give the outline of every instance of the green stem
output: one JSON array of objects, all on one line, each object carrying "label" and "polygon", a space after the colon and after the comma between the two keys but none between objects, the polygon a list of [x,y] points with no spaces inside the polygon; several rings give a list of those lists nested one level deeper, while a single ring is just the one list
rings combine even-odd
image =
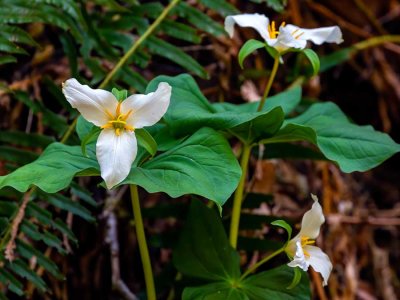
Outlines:
[{"label": "green stem", "polygon": [[134,217],[135,223],[136,233],[138,241],[140,254],[143,267],[144,274],[146,286],[147,296],[147,300],[156,300],[156,294],[153,276],[150,258],[147,245],[144,229],[143,220],[142,218],[140,204],[137,187],[136,185],[130,185],[131,198]]},{"label": "green stem", "polygon": [[257,109],[257,111],[261,111],[263,108],[270,91],[271,87],[277,72],[279,65],[279,60],[280,56],[277,56],[274,61],[274,63],[269,79],[266,87],[262,98]]},{"label": "green stem", "polygon": [[237,244],[240,218],[241,207],[243,200],[244,189],[246,180],[247,169],[251,151],[251,146],[244,144],[241,159],[241,164],[240,162],[242,173],[239,184],[235,192],[233,202],[233,206],[231,222],[230,227],[230,235],[229,237],[231,246],[236,249]]},{"label": "green stem", "polygon": [[268,256],[258,262],[252,266],[240,277],[240,281],[241,281],[256,270],[258,268],[262,265],[270,260],[279,254],[285,251],[285,247],[284,247],[277,250]]},{"label": "green stem", "polygon": [[351,47],[358,51],[364,50],[368,48],[377,46],[384,43],[400,43],[400,35],[382,35],[384,36],[373,37],[363,41],[356,43]]},{"label": "green stem", "polygon": [[[104,88],[121,68],[126,62],[136,51],[143,43],[155,30],[159,25],[167,16],[172,9],[178,4],[180,0],[173,0],[163,11],[158,17],[145,32],[131,47],[125,54],[118,62],[111,71],[104,79],[101,83],[98,88],[100,89]],[[77,123],[77,119],[76,118],[68,128],[62,139],[62,143],[66,142],[72,133]]]}]

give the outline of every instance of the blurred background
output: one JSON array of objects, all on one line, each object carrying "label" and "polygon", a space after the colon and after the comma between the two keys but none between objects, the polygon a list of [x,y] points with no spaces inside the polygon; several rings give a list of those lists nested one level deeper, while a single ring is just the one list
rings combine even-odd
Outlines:
[{"label": "blurred background", "polygon": [[[261,39],[254,30],[237,28],[233,40],[223,34],[223,17],[235,11],[264,14],[279,24],[283,21],[307,28],[338,25],[342,28],[344,43],[312,46],[321,58],[321,75],[308,77],[307,62],[294,55],[287,55],[273,85],[271,96],[294,84],[303,84],[303,99],[299,111],[316,101],[334,101],[357,125],[372,125],[375,129],[388,133],[395,141],[400,142],[400,0],[324,0],[318,1],[304,0],[202,1],[190,0],[182,2],[160,29],[130,61],[113,83],[117,86],[129,89],[130,93],[143,91],[148,81],[160,74],[175,75],[186,72],[193,73],[205,96],[211,101],[225,101],[237,103],[259,99],[263,91],[273,60],[261,51],[247,58],[244,71],[238,66],[237,55],[244,42],[250,38]],[[3,176],[17,167],[34,160],[47,144],[59,138],[76,114],[65,101],[60,90],[61,82],[73,76],[96,86],[130,45],[158,15],[168,1],[1,1],[0,6],[0,172]],[[256,209],[247,209],[240,245],[243,264],[254,261],[268,249],[264,239],[283,238],[269,231],[268,216],[273,215],[299,221],[311,204],[310,193],[318,194],[326,216],[326,224],[317,243],[331,258],[334,268],[327,288],[322,289],[320,275],[310,272],[314,299],[397,299],[400,294],[400,241],[399,237],[400,215],[400,156],[396,155],[370,172],[344,174],[334,165],[309,154],[310,159],[306,160],[283,153],[281,149],[266,148],[263,159],[253,160],[250,165],[253,182],[250,193],[265,195],[266,200]],[[120,274],[127,286],[139,296],[144,285],[137,246],[129,211],[129,201],[123,201],[110,217],[104,207],[107,197],[115,196],[96,189],[97,180],[82,178],[76,181],[88,190],[71,192],[73,201],[78,201],[90,211],[88,216],[81,212],[78,217],[68,209],[54,202],[44,202],[39,205],[62,220],[76,235],[79,247],[68,241],[65,235],[60,235],[60,244],[66,255],[62,255],[45,243],[30,241],[47,256],[54,260],[67,280],[61,282],[30,260],[35,273],[46,281],[51,293],[39,293],[36,286],[29,282],[23,284],[33,299],[120,299],[121,295],[112,290],[112,276],[116,274],[111,264],[110,246],[107,238],[115,220],[119,244]],[[164,299],[171,299],[170,289],[176,275],[171,262],[171,250],[187,209],[188,198],[169,199],[163,194],[148,195],[142,191],[143,206],[153,265]],[[0,191],[1,201],[21,199],[21,195],[11,191]],[[397,42],[378,42],[372,38],[397,34]],[[2,206],[1,217],[7,217],[6,207]],[[10,299],[23,299],[11,293]],[[125,194],[121,191],[118,196],[123,200]],[[238,146],[233,140],[232,146],[235,151]]]}]

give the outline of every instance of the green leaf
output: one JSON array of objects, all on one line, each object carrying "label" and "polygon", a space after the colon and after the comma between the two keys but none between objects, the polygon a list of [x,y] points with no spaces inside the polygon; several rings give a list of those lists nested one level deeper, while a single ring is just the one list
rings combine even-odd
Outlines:
[{"label": "green leaf", "polygon": [[10,130],[12,131],[0,131],[0,141],[3,142],[21,146],[28,147],[45,147],[49,145],[50,143],[54,142],[54,138],[44,135],[32,133],[27,133],[19,131],[14,131]]},{"label": "green leaf", "polygon": [[224,17],[231,15],[238,14],[240,10],[238,10],[226,0],[200,0],[200,3],[216,11]]},{"label": "green leaf", "polygon": [[226,35],[226,33],[223,26],[216,22],[208,16],[197,9],[189,5],[185,2],[181,2],[172,10],[176,13],[181,17],[185,18],[190,23],[197,28],[202,30],[212,35],[217,36],[221,36]]},{"label": "green leaf", "polygon": [[264,47],[265,49],[265,43],[264,43],[257,40],[251,39],[247,41],[241,48],[238,55],[238,60],[241,67],[243,70],[243,63],[246,57],[252,53],[256,50]]},{"label": "green leaf", "polygon": [[206,285],[202,285],[198,287],[188,287],[184,289],[182,296],[182,300],[201,300],[205,299],[216,300],[250,300],[246,293],[239,289],[231,287],[233,286],[227,282],[222,282],[218,281],[218,282],[211,283]]},{"label": "green leaf", "polygon": [[49,272],[55,277],[60,280],[64,279],[65,277],[61,274],[59,269],[56,264],[44,255],[39,251],[35,249],[31,246],[27,244],[20,240],[18,240],[17,243],[17,250],[19,254],[23,257],[28,260],[35,256],[36,259],[38,264],[40,265]]},{"label": "green leaf", "polygon": [[6,186],[10,186],[23,193],[33,185],[38,187],[43,191],[47,193],[55,193],[69,186],[72,179],[77,173],[85,170],[92,169],[98,170],[99,166],[96,160],[84,157],[81,152],[80,146],[69,146],[58,143],[50,144],[38,159],[31,163],[21,167],[9,175],[4,176],[0,176],[0,189]]},{"label": "green leaf", "polygon": [[288,242],[291,238],[292,233],[292,229],[291,227],[286,221],[282,220],[278,220],[271,222],[272,225],[281,227],[281,228],[285,229],[288,234],[288,236],[287,240]]},{"label": "green leaf", "polygon": [[291,284],[294,274],[294,269],[284,265],[283,266],[248,277],[241,283],[242,289],[251,300],[268,300],[272,299],[277,300],[307,300],[311,299],[310,283],[306,272],[302,272],[301,280],[297,286],[292,289],[286,289]]},{"label": "green leaf", "polygon": [[125,90],[119,90],[115,88],[113,88],[112,91],[112,93],[116,98],[119,102],[121,102],[127,98],[128,92],[128,91],[124,89]]},{"label": "green leaf", "polygon": [[[302,91],[301,87],[298,86],[291,88],[284,91],[275,95],[268,97],[262,111],[266,112],[271,110],[277,107],[281,107],[284,112],[285,116],[286,116],[293,112],[300,102],[302,95]],[[226,102],[222,103],[217,103],[213,104],[213,108],[215,108],[217,112],[232,111],[237,113],[252,112],[256,112],[260,101],[241,104],[238,105]]]},{"label": "green leaf", "polygon": [[38,46],[38,45],[27,32],[16,26],[12,26],[3,24],[0,24],[0,36],[4,37],[5,38],[9,41],[13,43],[18,43],[33,46]]},{"label": "green leaf", "polygon": [[[237,186],[241,173],[240,168],[230,146],[222,135],[209,128],[203,128],[182,143],[138,167],[133,167],[125,183],[136,183],[150,192],[164,192],[175,198],[187,194],[196,194],[211,199],[222,205],[229,197]],[[37,160],[20,168],[6,176],[0,176],[0,189],[6,186],[12,187],[19,191],[24,192],[33,184],[46,193],[55,193],[67,187],[75,175],[99,175],[99,167],[92,149],[90,147],[91,154],[89,158],[84,157],[79,146],[69,146],[58,143],[52,143]],[[90,218],[81,212],[80,217]]]},{"label": "green leaf", "polygon": [[82,139],[81,146],[82,154],[86,157],[88,157],[86,149],[87,145],[93,143],[91,142],[97,141],[99,135],[102,129],[96,126],[93,126],[90,131],[90,132],[86,134],[86,136]]},{"label": "green leaf", "polygon": [[127,178],[123,183],[128,184],[136,184],[146,189],[149,193],[164,192],[173,197],[177,197],[187,194],[196,194],[212,200],[221,205],[228,199],[235,189],[240,179],[241,171],[237,161],[226,139],[219,133],[209,128],[203,128],[175,147],[157,156],[141,165],[140,167],[132,168],[131,172]]},{"label": "green leaf", "polygon": [[17,60],[14,56],[10,55],[1,55],[0,58],[0,65],[11,63],[16,63],[17,61]]},{"label": "green leaf", "polygon": [[300,282],[302,277],[302,272],[300,268],[299,267],[295,267],[294,269],[293,267],[294,272],[294,276],[292,282],[287,288],[288,289],[292,289],[296,287]]},{"label": "green leaf", "polygon": [[140,129],[136,129],[135,132],[139,144],[145,148],[148,153],[152,156],[153,156],[156,154],[157,150],[157,144],[153,137],[152,137],[146,129],[142,128]]},{"label": "green leaf", "polygon": [[8,268],[20,276],[27,279],[28,280],[34,284],[39,290],[43,292],[46,291],[47,287],[46,283],[34,272],[33,272],[25,262],[20,259],[17,259],[12,262],[7,262],[6,264],[7,268]]},{"label": "green leaf", "polygon": [[348,60],[350,60],[354,52],[354,48],[349,47],[349,48],[342,49],[338,51],[336,51],[328,55],[324,56],[321,57],[320,62],[320,72],[324,72]]},{"label": "green leaf", "polygon": [[396,153],[400,151],[400,145],[394,142],[387,134],[376,131],[370,126],[358,126],[350,122],[339,108],[335,104],[327,102],[314,104],[304,113],[295,118],[288,119],[274,137],[261,141],[268,144],[268,143],[300,141],[308,141],[316,145],[327,158],[337,163],[343,172],[362,171],[366,171],[378,165]]},{"label": "green leaf", "polygon": [[46,194],[41,194],[42,197],[51,204],[63,210],[69,211],[70,212],[81,217],[87,221],[92,222],[96,221],[95,220],[90,211],[88,210],[76,201],[74,201],[67,197],[57,193],[50,195]]},{"label": "green leaf", "polygon": [[320,67],[320,61],[318,56],[312,49],[308,48],[307,48],[302,51],[302,52],[307,58],[311,64],[313,71],[313,76],[318,74]]},{"label": "green leaf", "polygon": [[239,255],[230,245],[220,218],[216,212],[197,200],[193,200],[190,207],[189,212],[181,237],[177,246],[173,252],[173,260],[174,264],[183,275],[205,280],[210,281],[219,281],[231,283],[238,280],[240,276]]},{"label": "green leaf", "polygon": [[283,12],[285,7],[287,4],[287,0],[249,0],[256,3],[261,3],[265,2],[267,5],[267,6],[271,8],[277,12],[281,13]]},{"label": "green leaf", "polygon": [[[170,105],[167,112],[164,116],[164,118],[172,134],[176,136],[183,136],[191,133],[205,126],[213,128],[217,130],[230,129],[236,127],[237,134],[246,140],[259,138],[263,130],[266,135],[272,134],[283,120],[283,112],[280,107],[276,107],[268,111],[258,112],[254,111],[250,112],[244,110],[240,113],[236,110],[223,110],[219,107],[211,105],[203,95],[192,77],[184,74],[176,77],[160,76],[150,82],[146,92],[154,91],[160,82],[168,82],[172,87],[172,92]],[[254,127],[254,132],[251,131],[253,122],[260,127]],[[269,127],[261,128],[265,122]]]},{"label": "green leaf", "polygon": [[197,30],[189,26],[175,21],[169,20],[164,20],[160,25],[160,30],[164,31],[167,34],[172,37],[190,42],[195,44],[199,44],[201,41],[201,37],[197,35]]},{"label": "green leaf", "polygon": [[208,78],[208,74],[204,68],[195,60],[190,56],[184,52],[179,48],[167,42],[153,36],[148,38],[145,42],[145,44],[149,49],[151,53],[164,57],[181,66],[187,70],[197,75],[202,78]]},{"label": "green leaf", "polygon": [[11,291],[20,296],[23,296],[24,294],[23,288],[23,284],[18,280],[11,274],[3,268],[0,268],[0,281],[3,285],[8,287]]}]

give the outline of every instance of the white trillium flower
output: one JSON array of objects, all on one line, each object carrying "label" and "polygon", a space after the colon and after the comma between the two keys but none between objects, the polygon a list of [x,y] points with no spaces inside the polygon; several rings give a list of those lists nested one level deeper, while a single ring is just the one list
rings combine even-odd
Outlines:
[{"label": "white trillium flower", "polygon": [[102,128],[96,144],[96,155],[100,166],[101,176],[104,180],[108,189],[110,189],[124,180],[128,175],[137,154],[137,140],[135,136],[135,129],[142,128],[146,126],[150,126],[158,122],[166,112],[170,103],[171,87],[168,83],[161,82],[156,91],[146,95],[140,94],[132,95],[120,103],[112,93],[105,90],[97,89],[93,89],[86,85],[81,85],[76,79],[72,78],[67,80],[63,85],[63,92],[68,102],[81,113],[84,118],[95,125]]},{"label": "white trillium flower", "polygon": [[280,53],[292,48],[299,49],[305,49],[308,40],[318,45],[326,42],[339,44],[343,41],[342,36],[342,32],[338,26],[324,27],[313,29],[305,29],[294,25],[282,23],[277,31],[274,21],[270,23],[268,18],[264,15],[258,14],[239,14],[241,15],[228,16],[225,20],[225,29],[231,37],[233,37],[235,24],[241,27],[250,27],[256,30],[270,47],[274,48]]},{"label": "white trillium flower", "polygon": [[319,248],[315,246],[312,246],[319,234],[321,226],[325,221],[321,206],[318,202],[318,198],[314,195],[312,195],[314,202],[311,209],[304,214],[302,221],[300,232],[292,239],[288,243],[285,250],[286,252],[293,260],[287,266],[294,267],[298,267],[305,271],[307,271],[310,264],[313,269],[321,274],[323,278],[323,285],[326,285],[332,269],[332,264],[328,256]]}]

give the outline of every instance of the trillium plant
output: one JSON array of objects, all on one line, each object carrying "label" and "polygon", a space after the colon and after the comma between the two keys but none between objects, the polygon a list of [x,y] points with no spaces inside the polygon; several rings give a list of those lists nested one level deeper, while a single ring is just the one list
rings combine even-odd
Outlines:
[{"label": "trillium plant", "polygon": [[[248,40],[242,47],[238,55],[239,66],[245,68],[244,59],[254,52],[273,65],[264,86],[258,88],[265,91],[258,101],[238,104],[210,102],[204,95],[191,75],[159,76],[151,80],[141,94],[127,95],[133,89],[112,78],[137,47],[127,54],[97,89],[82,77],[67,79],[60,89],[65,97],[65,106],[71,114],[71,123],[61,142],[50,143],[37,159],[0,177],[0,188],[12,188],[18,193],[26,193],[20,209],[25,209],[33,194],[60,206],[75,209],[80,205],[68,198],[84,187],[78,185],[77,177],[92,177],[91,191],[99,197],[112,198],[121,191],[121,201],[107,202],[104,211],[108,212],[130,197],[137,240],[145,278],[136,286],[146,286],[146,299],[154,300],[168,294],[168,299],[238,299],[249,300],[272,299],[311,299],[310,281],[307,272],[310,267],[323,276],[313,284],[328,285],[331,272],[335,272],[335,265],[319,246],[324,234],[321,227],[325,220],[322,207],[313,194],[307,203],[313,206],[303,216],[299,233],[292,238],[292,227],[301,220],[269,215],[274,221],[267,225],[278,233],[279,239],[272,242],[262,235],[253,245],[262,244],[264,251],[257,261],[241,259],[238,252],[251,255],[251,245],[246,244],[246,240],[254,237],[247,232],[255,229],[264,232],[267,216],[260,222],[248,225],[240,222],[241,216],[256,207],[247,197],[257,196],[261,204],[268,195],[252,194],[252,174],[249,167],[252,161],[264,159],[271,149],[280,155],[294,150],[297,158],[310,158],[328,161],[343,172],[366,171],[380,164],[400,150],[400,146],[386,134],[376,131],[370,126],[359,126],[350,121],[336,104],[324,101],[312,103],[302,102],[302,84],[320,71],[320,62],[317,54],[308,47],[325,43],[339,44],[343,41],[341,29],[337,26],[307,29],[282,22],[279,27],[266,16],[259,14],[240,14],[225,17],[225,31],[233,38],[235,26],[254,28],[263,40]],[[166,284],[155,285],[152,264],[155,251],[148,251],[141,206],[148,194],[159,193],[163,205],[167,205],[172,197],[181,206],[149,212],[145,217],[155,213],[182,221],[182,228],[178,227],[179,238],[152,240],[151,248],[171,248],[173,267],[160,277],[174,273]],[[281,91],[269,96],[283,56],[304,54],[312,65],[302,75],[303,80],[294,81]],[[21,248],[17,233],[24,214],[18,216],[4,235],[1,244],[11,260],[13,250]],[[54,221],[51,226],[63,229],[64,235],[70,232]],[[230,226],[227,233],[221,220],[226,220]],[[309,154],[302,157],[304,152],[290,149],[307,149]],[[281,267],[270,268],[270,260]],[[130,193],[126,196],[124,186],[129,186]],[[79,214],[88,218],[88,209]],[[114,87],[123,86],[129,90],[118,90]],[[30,208],[27,214],[36,219]],[[23,222],[23,230],[29,227]]]}]

